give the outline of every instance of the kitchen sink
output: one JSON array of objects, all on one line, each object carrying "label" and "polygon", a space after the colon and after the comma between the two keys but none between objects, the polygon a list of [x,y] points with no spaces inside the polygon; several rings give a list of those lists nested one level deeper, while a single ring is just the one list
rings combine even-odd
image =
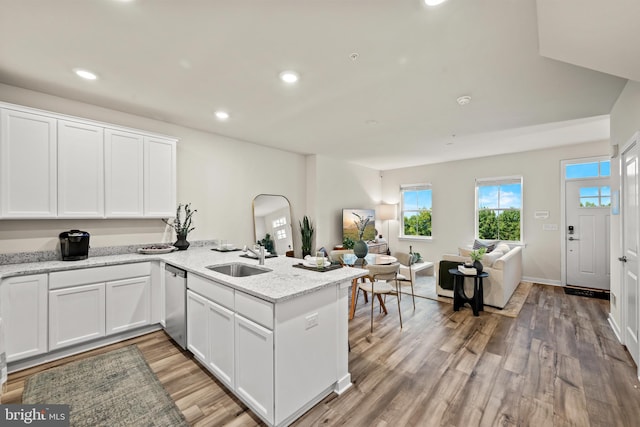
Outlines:
[{"label": "kitchen sink", "polygon": [[231,263],[207,266],[206,268],[213,271],[233,277],[244,277],[256,275],[266,273],[273,270],[261,267],[257,267],[242,263],[235,262]]}]

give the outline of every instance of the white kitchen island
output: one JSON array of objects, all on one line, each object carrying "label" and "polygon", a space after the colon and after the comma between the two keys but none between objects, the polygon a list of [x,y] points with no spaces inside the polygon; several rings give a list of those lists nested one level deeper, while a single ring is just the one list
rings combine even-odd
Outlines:
[{"label": "white kitchen island", "polygon": [[[352,385],[348,367],[348,297],[352,279],[364,275],[364,270],[343,268],[325,272],[312,271],[293,267],[302,260],[287,257],[268,258],[265,262],[266,273],[245,277],[233,277],[209,270],[207,266],[237,262],[257,266],[258,260],[240,257],[241,251],[220,253],[205,247],[162,255],[145,255],[133,254],[98,257],[76,262],[54,261],[0,266],[0,276],[3,286],[19,276],[44,275],[62,271],[95,269],[96,274],[111,266],[152,262],[151,295],[163,294],[163,275],[152,273],[162,271],[165,263],[187,270],[187,345],[198,361],[211,372],[268,425],[279,426],[288,425],[329,394],[343,392]],[[28,361],[57,359],[58,354],[49,347],[46,352]],[[82,350],[99,345],[100,341],[83,343]],[[75,348],[71,347],[58,355],[72,353]],[[151,304],[161,304],[157,298],[151,298]],[[158,312],[158,308],[152,305],[151,312]]]},{"label": "white kitchen island", "polygon": [[348,363],[348,297],[352,279],[364,274],[362,270],[345,268],[324,272],[312,271],[294,267],[300,260],[283,257],[265,259],[264,267],[272,271],[248,277],[232,277],[209,270],[206,266],[236,262],[258,265],[257,260],[239,257],[237,252],[211,254],[200,251],[187,251],[173,254],[164,261],[182,267],[188,271],[187,284],[188,349],[219,379],[269,425],[288,425],[330,393],[343,393],[351,384]]}]

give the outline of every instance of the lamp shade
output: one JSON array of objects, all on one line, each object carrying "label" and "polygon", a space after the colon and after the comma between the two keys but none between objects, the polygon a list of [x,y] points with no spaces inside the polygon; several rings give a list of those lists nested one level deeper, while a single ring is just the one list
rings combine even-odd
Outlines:
[{"label": "lamp shade", "polygon": [[383,220],[395,220],[397,216],[397,210],[395,204],[382,204],[378,206],[378,218],[376,219]]}]

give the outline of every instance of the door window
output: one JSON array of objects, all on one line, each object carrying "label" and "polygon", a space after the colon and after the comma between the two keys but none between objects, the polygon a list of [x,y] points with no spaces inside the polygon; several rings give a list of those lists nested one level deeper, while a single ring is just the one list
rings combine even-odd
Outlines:
[{"label": "door window", "polygon": [[581,187],[579,191],[579,208],[588,208],[611,207],[611,191],[610,186],[597,186],[595,187]]}]

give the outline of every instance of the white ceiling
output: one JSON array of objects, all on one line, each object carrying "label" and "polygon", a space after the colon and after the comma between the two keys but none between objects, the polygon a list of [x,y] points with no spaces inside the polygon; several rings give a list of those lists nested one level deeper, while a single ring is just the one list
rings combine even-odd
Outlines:
[{"label": "white ceiling", "polygon": [[[133,0],[0,0],[0,82],[56,95],[285,150],[337,157],[380,170],[609,138],[608,115],[628,78],[639,78],[629,70],[638,66],[638,37],[619,40],[620,33],[599,25],[596,34],[612,34],[592,51],[582,47],[584,41],[562,31],[562,16],[571,21],[570,30],[580,29],[574,16],[586,16],[597,23],[599,16],[584,12],[598,6],[596,0],[569,0],[571,7],[557,7],[552,0],[454,0],[433,8],[425,7],[421,0],[215,0],[203,1]],[[635,61],[610,61],[607,46],[629,46],[613,53],[636,51]],[[279,72],[294,68],[302,78],[291,87],[278,81]],[[82,81],[71,72],[74,67],[89,68],[101,77],[95,82]],[[631,8],[616,10],[619,15],[639,17],[637,0],[619,0]],[[213,112],[225,108],[232,116],[226,123],[215,120]],[[472,103],[461,107],[455,100],[462,95],[471,95]],[[539,51],[538,13],[541,21],[540,42],[543,52]]]}]

